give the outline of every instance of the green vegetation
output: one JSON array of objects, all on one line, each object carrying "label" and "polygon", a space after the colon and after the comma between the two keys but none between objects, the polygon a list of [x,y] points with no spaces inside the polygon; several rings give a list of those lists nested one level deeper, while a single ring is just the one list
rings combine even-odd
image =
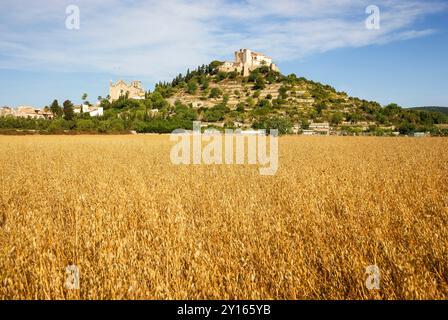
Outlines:
[{"label": "green vegetation", "polygon": [[70,121],[74,119],[74,106],[71,101],[67,100],[63,103],[63,107],[64,119]]},{"label": "green vegetation", "polygon": [[[107,98],[98,97],[99,104],[104,110],[104,115],[99,117],[90,117],[88,113],[74,114],[74,104],[68,100],[61,106],[56,99],[47,108],[56,116],[52,120],[0,117],[0,132],[4,133],[30,130],[41,133],[126,133],[132,130],[139,132],[167,133],[179,128],[191,129],[193,120],[208,122],[210,126],[218,126],[218,122],[225,127],[233,128],[236,122],[243,123],[248,127],[264,129],[276,128],[282,135],[291,132],[293,126],[298,125],[302,130],[309,129],[309,121],[330,123],[333,129],[345,134],[354,134],[389,135],[396,130],[402,134],[412,134],[416,132],[429,132],[434,135],[447,135],[448,114],[441,112],[445,108],[421,108],[405,109],[393,103],[383,107],[379,103],[348,96],[345,92],[339,92],[330,86],[292,75],[285,76],[264,66],[252,71],[247,78],[235,71],[227,73],[218,70],[222,62],[214,61],[208,65],[203,65],[192,71],[188,70],[185,75],[180,74],[170,82],[157,83],[153,92],[147,92],[143,100],[134,100],[124,97],[112,102]],[[81,97],[84,104],[91,105],[87,100],[88,95],[84,93]],[[192,101],[198,101],[198,107],[194,107]]]},{"label": "green vegetation", "polygon": [[287,119],[283,117],[274,117],[270,118],[266,118],[262,119],[258,122],[255,122],[253,126],[255,130],[256,129],[265,129],[267,133],[269,130],[274,129],[278,130],[279,135],[280,134],[286,134],[291,133],[292,127],[292,126],[291,122]]},{"label": "green vegetation", "polygon": [[50,111],[57,117],[61,117],[63,115],[63,111],[59,104],[57,100],[54,100],[51,105],[50,107]]},{"label": "green vegetation", "polygon": [[222,94],[222,90],[219,88],[215,87],[211,89],[210,93],[209,98],[217,98],[221,96]]},{"label": "green vegetation", "polygon": [[423,107],[415,107],[410,109],[424,111],[435,112],[442,113],[448,115],[448,107],[444,107],[431,106],[427,106]]}]

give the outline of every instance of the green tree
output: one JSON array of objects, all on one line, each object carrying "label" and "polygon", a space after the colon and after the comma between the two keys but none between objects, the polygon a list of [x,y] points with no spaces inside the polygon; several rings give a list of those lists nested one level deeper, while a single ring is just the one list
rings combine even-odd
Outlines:
[{"label": "green tree", "polygon": [[249,108],[253,108],[255,105],[255,101],[252,97],[248,97],[246,100],[247,105]]},{"label": "green tree", "polygon": [[80,119],[76,121],[76,126],[79,131],[90,131],[95,129],[95,124],[92,120],[88,119]]},{"label": "green tree", "polygon": [[310,125],[307,119],[302,119],[301,122],[301,128],[304,130],[308,130]]},{"label": "green tree", "polygon": [[110,122],[110,130],[114,132],[120,132],[124,131],[124,123],[122,119],[118,118],[113,120]]},{"label": "green tree", "polygon": [[228,78],[233,80],[237,78],[238,74],[238,72],[234,71],[233,71],[228,74]]},{"label": "green tree", "polygon": [[270,100],[266,99],[261,99],[263,100],[259,100],[258,105],[261,108],[271,108],[271,104]]},{"label": "green tree", "polygon": [[276,116],[271,118],[263,120],[264,121],[257,122],[253,124],[254,129],[266,129],[266,134],[267,132],[268,134],[271,129],[277,129],[279,134],[286,134],[291,133],[292,127],[292,125],[289,119],[282,117],[281,117]]},{"label": "green tree", "polygon": [[224,112],[220,110],[216,110],[210,109],[205,112],[204,115],[203,119],[208,122],[216,122],[224,119]]},{"label": "green tree", "polygon": [[163,109],[163,108],[168,106],[168,103],[164,98],[160,92],[156,91],[152,93],[150,98],[153,103],[152,105],[154,109]]},{"label": "green tree", "polygon": [[279,99],[285,99],[289,96],[287,96],[287,91],[288,91],[287,87],[283,86],[279,88]]},{"label": "green tree", "polygon": [[193,95],[194,94],[195,94],[198,89],[198,85],[196,79],[192,79],[188,82],[187,87],[187,91],[188,93]]},{"label": "green tree", "polygon": [[230,98],[228,94],[224,94],[223,97],[223,102],[221,102],[225,105],[227,105],[228,102]]},{"label": "green tree", "polygon": [[256,90],[261,90],[265,89],[266,86],[264,77],[260,74],[256,76],[254,88]]},{"label": "green tree", "polygon": [[211,62],[209,66],[209,72],[212,73],[216,72],[218,68],[219,67],[224,64],[222,63],[224,62],[218,61],[214,60],[216,61]]},{"label": "green tree", "polygon": [[193,121],[197,119],[198,115],[195,109],[189,107],[185,105],[184,105],[178,101],[177,100],[175,107],[176,118],[184,120],[188,120]]},{"label": "green tree", "polygon": [[219,88],[215,87],[213,88],[212,88],[210,93],[209,98],[217,98],[221,96],[222,94],[222,90]]},{"label": "green tree", "polygon": [[216,78],[215,77],[216,82],[221,82],[223,80],[227,78],[228,74],[228,73],[221,71],[217,73]]},{"label": "green tree", "polygon": [[343,117],[342,113],[338,112],[336,112],[332,114],[330,119],[330,123],[333,125],[338,125],[342,122],[343,118]]},{"label": "green tree", "polygon": [[63,131],[63,119],[59,118],[60,119],[55,119],[53,122],[52,120],[50,124],[48,127],[48,131],[51,133],[59,133]]},{"label": "green tree", "polygon": [[110,121],[108,120],[101,120],[103,121],[99,121],[97,129],[99,133],[105,133],[109,131],[110,127]]},{"label": "green tree", "polygon": [[201,83],[201,90],[207,90],[209,87],[209,81],[210,83],[209,79],[205,78]]},{"label": "green tree", "polygon": [[70,121],[74,119],[74,108],[73,103],[69,100],[65,100],[67,101],[64,101],[63,105],[64,119]]},{"label": "green tree", "polygon": [[108,101],[110,100],[104,99],[102,99],[100,103],[100,107],[101,107],[105,110],[106,110],[110,109],[111,105],[112,104]]},{"label": "green tree", "polygon": [[58,102],[59,101],[55,99],[52,103],[50,107],[51,112],[53,113],[55,117],[61,117],[63,115],[63,111],[61,107]]},{"label": "green tree", "polygon": [[323,103],[321,103],[316,106],[316,110],[318,115],[321,115],[323,110],[327,109],[327,106]]},{"label": "green tree", "polygon": [[240,112],[244,112],[245,110],[244,105],[245,104],[241,102],[239,103],[238,103],[236,107],[236,111]]},{"label": "green tree", "polygon": [[410,134],[414,132],[415,132],[416,128],[417,127],[413,124],[405,120],[399,125],[398,130],[400,133],[401,134],[405,135]]}]

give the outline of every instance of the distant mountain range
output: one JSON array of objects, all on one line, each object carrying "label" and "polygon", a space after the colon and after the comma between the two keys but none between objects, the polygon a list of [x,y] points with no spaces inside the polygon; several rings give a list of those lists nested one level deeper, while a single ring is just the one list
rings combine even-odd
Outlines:
[{"label": "distant mountain range", "polygon": [[409,108],[412,109],[417,110],[421,110],[433,112],[439,112],[448,115],[448,107],[436,106],[421,106],[423,107],[419,107]]}]

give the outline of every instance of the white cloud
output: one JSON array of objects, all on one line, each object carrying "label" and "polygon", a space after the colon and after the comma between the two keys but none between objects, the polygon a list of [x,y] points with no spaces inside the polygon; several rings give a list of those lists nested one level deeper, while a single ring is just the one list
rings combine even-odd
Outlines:
[{"label": "white cloud", "polygon": [[[109,73],[119,76],[133,76],[152,81],[169,78],[186,68],[205,63],[217,58],[231,58],[233,51],[242,47],[247,47],[262,51],[274,57],[277,62],[296,59],[312,54],[345,47],[357,47],[410,39],[430,35],[434,30],[415,28],[416,22],[427,15],[445,10],[447,6],[442,2],[435,0],[431,3],[421,0],[376,1],[381,10],[381,29],[373,31],[364,28],[365,9],[371,2],[362,0],[311,0],[243,1],[205,0],[135,1],[118,0],[102,1],[98,0],[60,1],[52,0],[32,1],[20,1],[4,0],[0,25],[0,68],[53,70],[58,71],[85,71]],[[65,7],[70,4],[78,4],[81,11],[81,28],[78,32],[65,29]]]}]

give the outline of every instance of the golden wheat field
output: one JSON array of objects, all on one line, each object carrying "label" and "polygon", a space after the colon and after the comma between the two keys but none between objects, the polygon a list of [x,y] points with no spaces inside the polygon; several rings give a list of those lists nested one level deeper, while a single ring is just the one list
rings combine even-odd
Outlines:
[{"label": "golden wheat field", "polygon": [[[171,165],[169,136],[52,136],[0,137],[0,299],[448,299],[448,138],[281,137],[279,141],[279,168],[275,176],[261,176],[256,165]],[[70,290],[65,287],[67,265],[77,265],[80,271],[80,290]],[[376,264],[380,270],[380,289],[367,290],[365,268]]]}]

